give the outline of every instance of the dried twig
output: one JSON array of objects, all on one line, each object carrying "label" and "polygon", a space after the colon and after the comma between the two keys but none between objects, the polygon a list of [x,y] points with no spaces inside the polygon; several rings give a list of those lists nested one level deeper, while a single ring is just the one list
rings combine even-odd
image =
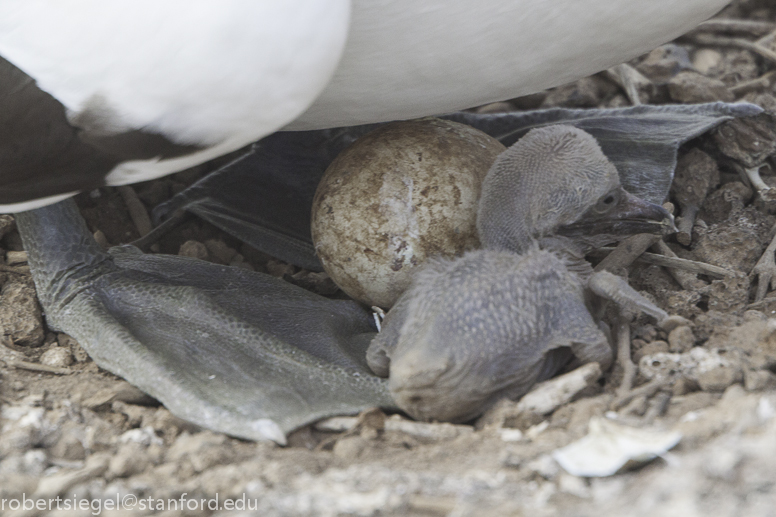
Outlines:
[{"label": "dried twig", "polygon": [[599,271],[606,270],[615,272],[619,269],[623,269],[629,266],[652,245],[662,237],[651,234],[638,234],[627,238],[623,241],[615,248],[595,267],[595,271]]},{"label": "dried twig", "polygon": [[756,40],[756,44],[766,48],[772,48],[772,44],[776,36],[776,28],[773,31],[762,37]]},{"label": "dried twig", "polygon": [[[701,262],[684,259],[677,257],[672,257],[645,252],[634,259],[641,262],[687,271],[698,274],[705,274],[716,278],[735,277],[738,273],[724,268]],[[609,256],[620,248],[602,247],[591,251],[588,255],[593,256],[601,255],[609,253]]]},{"label": "dried twig", "polygon": [[624,312],[620,314],[617,329],[617,362],[622,367],[623,373],[623,378],[617,390],[617,394],[619,398],[630,392],[637,372],[637,369],[631,358],[630,322],[632,318]]},{"label": "dried twig", "polygon": [[[697,273],[674,267],[669,267],[668,270],[671,275],[680,285],[684,290],[692,290],[703,287],[705,283],[697,278]],[[660,240],[653,246],[653,250],[657,251],[658,254],[669,258],[679,258],[673,251],[664,241]]]},{"label": "dried twig", "polygon": [[757,54],[771,62],[776,64],[776,52],[754,42],[739,38],[732,38],[702,34],[690,36],[690,40],[694,43],[705,46],[730,47],[742,49],[751,51]]},{"label": "dried twig", "polygon": [[116,187],[122,197],[127,208],[130,216],[140,236],[142,237],[148,234],[153,228],[150,218],[146,209],[131,186],[127,185]]},{"label": "dried twig", "polygon": [[610,69],[606,70],[606,74],[623,89],[631,103],[634,106],[642,104],[639,94],[639,90],[638,85],[651,84],[650,81],[634,68],[627,64],[623,63]]},{"label": "dried twig", "polygon": [[[461,435],[470,434],[475,431],[472,426],[446,423],[431,423],[410,421],[395,415],[385,420],[385,432],[401,432],[418,438],[442,440],[455,438]],[[358,417],[332,417],[313,424],[316,430],[331,432],[347,432],[355,428],[358,422]]]},{"label": "dried twig", "polygon": [[190,213],[185,210],[180,209],[175,211],[172,215],[157,226],[150,232],[129,244],[135,246],[144,251],[148,251],[154,243],[155,243],[163,236],[177,226],[192,217]]},{"label": "dried twig", "polygon": [[624,394],[615,399],[610,406],[612,410],[617,410],[628,404],[634,398],[642,396],[649,397],[661,389],[670,385],[674,381],[670,379],[661,378],[663,379],[655,379]]},{"label": "dried twig", "polygon": [[515,415],[528,414],[547,415],[563,405],[571,401],[578,393],[594,384],[601,377],[602,373],[599,363],[593,362],[581,366],[569,372],[536,385],[515,404]]},{"label": "dried twig", "polygon": [[11,367],[31,371],[49,373],[59,375],[68,375],[72,373],[72,370],[65,368],[51,366],[23,361],[10,359],[6,359],[5,362]]},{"label": "dried twig", "polygon": [[776,81],[776,70],[773,70],[755,79],[741,82],[729,88],[730,91],[736,96],[741,96],[751,92],[764,90],[771,87]]},{"label": "dried twig", "polygon": [[653,422],[658,417],[664,414],[667,409],[671,399],[671,394],[666,392],[658,392],[653,398],[648,408],[643,417],[643,423],[647,424]]},{"label": "dried twig", "polygon": [[776,23],[752,20],[730,19],[714,19],[702,23],[692,32],[712,32],[735,33],[741,33],[756,36],[761,36],[770,32],[776,30]]}]

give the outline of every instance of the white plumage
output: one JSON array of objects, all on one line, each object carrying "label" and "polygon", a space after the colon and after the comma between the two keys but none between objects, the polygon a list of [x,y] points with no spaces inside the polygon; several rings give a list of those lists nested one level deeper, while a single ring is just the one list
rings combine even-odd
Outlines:
[{"label": "white plumage", "polygon": [[[437,114],[522,95],[564,83],[623,62],[683,33],[724,6],[728,0],[470,0],[354,0],[302,0],[287,1],[211,0],[5,0],[0,3],[0,55],[34,78],[39,86],[64,104],[71,121],[85,110],[102,114],[100,130],[110,134],[135,129],[160,133],[175,143],[199,145],[204,149],[178,158],[120,162],[106,177],[108,185],[143,181],[175,172],[239,148],[281,128],[308,129],[368,123]],[[19,211],[49,204],[63,195],[0,206],[1,211]]]}]

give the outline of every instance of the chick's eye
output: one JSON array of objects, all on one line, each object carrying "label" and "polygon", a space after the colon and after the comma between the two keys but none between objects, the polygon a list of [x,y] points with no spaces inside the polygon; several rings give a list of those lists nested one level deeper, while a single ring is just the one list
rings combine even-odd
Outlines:
[{"label": "chick's eye", "polygon": [[619,191],[611,191],[598,200],[595,208],[597,212],[602,213],[606,212],[612,209],[617,203],[619,199]]}]

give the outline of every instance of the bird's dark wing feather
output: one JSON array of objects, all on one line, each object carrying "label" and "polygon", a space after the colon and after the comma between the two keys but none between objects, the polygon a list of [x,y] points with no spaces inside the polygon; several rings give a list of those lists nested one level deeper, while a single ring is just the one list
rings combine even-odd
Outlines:
[{"label": "bird's dark wing feather", "polygon": [[100,124],[101,110],[85,108],[72,122],[67,118],[65,108],[59,101],[40,88],[33,79],[8,61],[0,57],[0,205],[20,203],[46,197],[91,189],[103,185],[107,174],[121,161],[160,158],[171,158],[199,151],[201,147],[176,144],[158,133],[137,129],[108,134],[93,129]]}]

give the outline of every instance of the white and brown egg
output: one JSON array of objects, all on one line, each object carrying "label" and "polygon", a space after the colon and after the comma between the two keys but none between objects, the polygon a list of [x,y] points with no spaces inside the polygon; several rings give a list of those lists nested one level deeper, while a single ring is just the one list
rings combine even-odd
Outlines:
[{"label": "white and brown egg", "polygon": [[340,154],[328,168],[317,189],[312,210],[312,235],[316,251],[327,273],[349,296],[369,305],[390,308],[410,284],[413,270],[432,256],[454,257],[479,246],[476,229],[476,217],[482,181],[496,158],[505,148],[499,141],[480,131],[466,125],[434,118],[388,124],[364,136]]}]

